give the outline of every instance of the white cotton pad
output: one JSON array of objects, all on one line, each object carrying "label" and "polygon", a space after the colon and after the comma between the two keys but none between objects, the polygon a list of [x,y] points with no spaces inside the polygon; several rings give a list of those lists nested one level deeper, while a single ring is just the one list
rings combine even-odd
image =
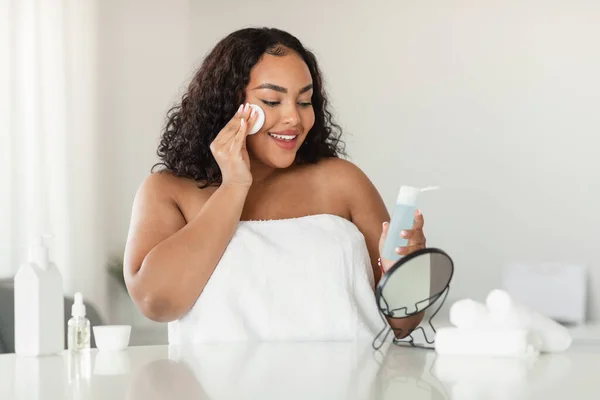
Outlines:
[{"label": "white cotton pad", "polygon": [[253,126],[252,127],[248,135],[252,135],[258,132],[262,127],[264,123],[265,119],[265,115],[263,110],[257,105],[253,104],[249,104],[249,106],[253,109],[254,109],[257,114],[257,119]]}]

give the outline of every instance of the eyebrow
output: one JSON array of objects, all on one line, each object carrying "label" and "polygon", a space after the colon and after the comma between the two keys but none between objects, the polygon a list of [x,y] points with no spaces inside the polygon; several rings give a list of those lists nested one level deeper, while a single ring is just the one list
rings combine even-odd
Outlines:
[{"label": "eyebrow", "polygon": [[[264,89],[268,89],[276,91],[282,93],[288,93],[288,89],[281,86],[269,83],[264,83],[252,89],[253,90]],[[302,88],[299,93],[301,94],[306,92],[312,89],[313,88],[313,84],[311,83]]]}]

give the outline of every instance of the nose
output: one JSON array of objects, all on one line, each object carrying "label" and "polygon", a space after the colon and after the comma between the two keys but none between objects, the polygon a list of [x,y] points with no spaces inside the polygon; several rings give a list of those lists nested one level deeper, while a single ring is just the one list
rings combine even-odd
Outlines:
[{"label": "nose", "polygon": [[299,124],[300,122],[300,117],[296,104],[290,104],[289,106],[285,107],[283,113],[284,111],[283,119],[284,123],[288,125],[295,126]]}]

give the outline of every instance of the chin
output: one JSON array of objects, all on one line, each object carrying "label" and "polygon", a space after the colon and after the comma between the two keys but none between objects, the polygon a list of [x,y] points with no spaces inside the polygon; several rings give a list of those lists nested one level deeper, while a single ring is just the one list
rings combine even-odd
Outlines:
[{"label": "chin", "polygon": [[273,168],[284,169],[288,168],[293,165],[296,157],[296,152],[286,156],[266,157],[263,163]]},{"label": "chin", "polygon": [[272,168],[283,169],[288,168],[293,165],[296,159],[297,152],[300,146],[303,142],[303,140],[298,142],[293,148],[286,148],[287,146],[282,146],[278,145],[271,139],[267,139],[267,141],[257,141],[253,143],[251,142],[248,143],[248,149],[256,160],[263,164]]}]

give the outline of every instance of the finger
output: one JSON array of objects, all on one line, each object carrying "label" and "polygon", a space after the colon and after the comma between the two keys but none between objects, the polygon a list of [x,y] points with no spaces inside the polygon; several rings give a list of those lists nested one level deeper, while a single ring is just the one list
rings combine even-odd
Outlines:
[{"label": "finger", "polygon": [[239,108],[238,109],[234,115],[229,121],[226,126],[227,130],[230,131],[237,132],[241,118],[243,118],[245,114],[244,115],[246,108],[247,110],[247,104],[240,104]]},{"label": "finger", "polygon": [[426,245],[426,240],[425,236],[422,231],[412,231],[412,234],[407,241],[406,246],[420,246],[425,247]]},{"label": "finger", "polygon": [[258,117],[258,113],[253,109],[251,107],[249,115],[247,120],[242,118],[244,122],[243,130],[241,126],[237,133],[231,146],[232,153],[238,152],[246,147],[246,139],[252,127],[256,122]]},{"label": "finger", "polygon": [[418,250],[423,249],[425,248],[425,244],[416,244],[414,245],[406,246],[402,247],[398,247],[395,249],[395,253],[400,255],[404,255],[405,256]]},{"label": "finger", "polygon": [[418,240],[422,238],[424,238],[424,233],[422,229],[415,229],[411,230],[404,230],[400,232],[400,237],[409,241]]},{"label": "finger", "polygon": [[[250,116],[252,109],[247,102],[241,109],[239,114],[237,117],[239,120],[238,124],[236,127],[235,132],[231,135],[229,135],[227,140],[224,144],[228,150],[232,150],[235,145],[236,138],[239,136],[242,131],[242,137],[245,137],[245,133],[248,129],[248,120]],[[244,127],[241,126],[243,122]]]},{"label": "finger", "polygon": [[236,134],[234,138],[231,142],[230,151],[233,154],[239,154],[241,150],[245,147],[246,140],[249,130],[250,125],[251,127],[251,122],[246,120],[247,119],[242,118],[239,129]]},{"label": "finger", "polygon": [[414,218],[413,225],[412,229],[414,230],[423,229],[424,223],[424,218],[420,210],[416,209],[414,213]]},{"label": "finger", "polygon": [[389,228],[389,222],[386,221],[382,223],[382,232],[381,237],[383,240],[386,236]]},{"label": "finger", "polygon": [[246,104],[241,104],[235,114],[225,126],[217,136],[214,141],[217,143],[227,143],[234,138],[239,130],[240,125],[242,117],[247,119],[248,110],[250,107]]},{"label": "finger", "polygon": [[387,221],[382,223],[382,231],[379,242],[379,246],[380,254],[383,249],[384,244],[388,229],[389,229],[389,221],[388,223]]}]

